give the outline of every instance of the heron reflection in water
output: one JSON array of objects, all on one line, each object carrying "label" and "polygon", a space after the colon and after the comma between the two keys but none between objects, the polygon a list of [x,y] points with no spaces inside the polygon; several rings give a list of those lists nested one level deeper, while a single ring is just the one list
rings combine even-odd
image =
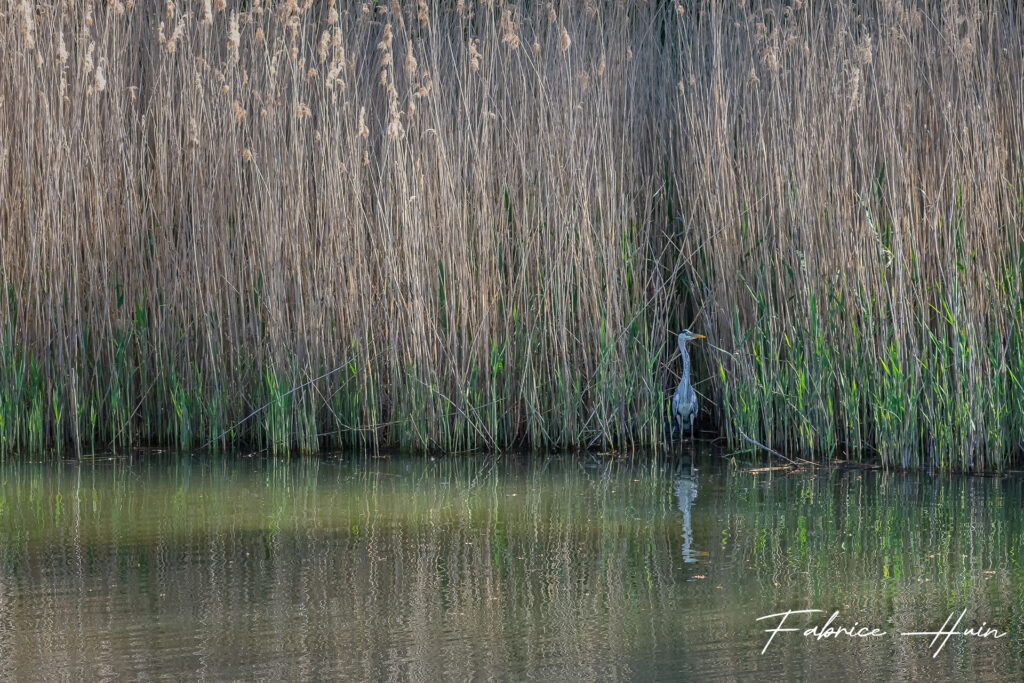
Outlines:
[{"label": "heron reflection in water", "polygon": [[689,563],[696,562],[699,553],[693,549],[693,534],[691,520],[691,510],[697,497],[698,489],[698,480],[696,475],[683,476],[675,480],[675,491],[678,506],[683,516],[683,540],[681,553],[684,562]]}]

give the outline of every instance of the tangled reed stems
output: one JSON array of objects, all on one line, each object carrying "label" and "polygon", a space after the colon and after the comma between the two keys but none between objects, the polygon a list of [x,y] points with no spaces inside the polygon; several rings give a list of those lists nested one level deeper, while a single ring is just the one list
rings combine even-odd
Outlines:
[{"label": "tangled reed stems", "polygon": [[794,448],[819,458],[878,451],[886,463],[978,468],[1002,465],[1019,453],[1024,430],[1021,274],[1024,24],[1020,2],[747,3],[497,2],[314,3],[309,0],[180,3],[6,0],[0,18],[0,449],[91,448],[146,443],[225,448],[253,444],[279,452],[354,444],[447,449],[653,445],[663,440],[667,389],[675,382],[674,332],[694,321],[713,341],[696,358],[709,421],[735,442],[740,430],[776,448]]}]

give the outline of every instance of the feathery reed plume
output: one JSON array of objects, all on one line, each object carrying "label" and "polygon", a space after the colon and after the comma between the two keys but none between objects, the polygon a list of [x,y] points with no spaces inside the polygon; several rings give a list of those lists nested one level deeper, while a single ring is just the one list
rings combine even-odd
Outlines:
[{"label": "feathery reed plume", "polygon": [[239,54],[240,40],[239,20],[235,11],[231,11],[229,19],[229,27],[227,37],[227,46],[231,62],[238,63],[240,58]]},{"label": "feathery reed plume", "polygon": [[366,126],[365,117],[366,112],[365,107],[361,107],[359,113],[357,125],[357,134],[361,137],[365,138],[368,137],[369,133],[368,127]]},{"label": "feathery reed plume", "polygon": [[390,113],[389,123],[387,129],[387,134],[390,139],[396,140],[402,137],[405,133],[404,128],[400,118],[401,114],[398,110],[396,106]]},{"label": "feathery reed plume", "polygon": [[26,50],[30,51],[34,50],[35,44],[35,23],[34,21],[35,11],[32,0],[21,0],[20,8],[22,17],[22,35]]},{"label": "feathery reed plume", "polygon": [[[177,46],[184,34],[185,24],[184,17],[177,22],[177,23],[171,36],[167,38],[164,44],[166,49],[169,54],[173,54],[176,52]],[[161,28],[163,25],[161,22]]]},{"label": "feathery reed plume", "polygon": [[570,37],[568,32],[564,25],[560,25],[559,42],[559,46],[560,50],[564,53],[568,51],[571,45]]},{"label": "feathery reed plume", "polygon": [[90,42],[86,50],[82,63],[82,72],[84,75],[88,75],[94,70],[94,62],[95,42]]},{"label": "feathery reed plume", "polygon": [[65,42],[63,30],[60,30],[58,34],[57,54],[58,62],[59,64],[63,65],[67,62],[69,55]]},{"label": "feathery reed plume", "polygon": [[95,68],[93,82],[89,89],[89,94],[99,93],[104,91],[106,87],[106,80],[103,69],[103,63],[102,62]]},{"label": "feathery reed plume", "polygon": [[517,33],[515,24],[513,20],[511,8],[505,7],[502,12],[501,20],[502,36],[502,40],[503,44],[508,45],[510,49],[515,50],[519,48],[520,44],[520,39]]},{"label": "feathery reed plume", "polygon": [[410,45],[407,51],[404,65],[404,69],[406,74],[411,81],[415,76],[418,64],[413,52],[413,50]]},{"label": "feathery reed plume", "polygon": [[326,61],[330,47],[331,38],[331,34],[329,30],[324,30],[321,35],[318,45],[317,51],[318,61],[323,64]]},{"label": "feathery reed plume", "polygon": [[393,38],[392,28],[390,22],[384,25],[384,33],[377,46],[380,51],[385,52],[390,52],[392,46]]}]

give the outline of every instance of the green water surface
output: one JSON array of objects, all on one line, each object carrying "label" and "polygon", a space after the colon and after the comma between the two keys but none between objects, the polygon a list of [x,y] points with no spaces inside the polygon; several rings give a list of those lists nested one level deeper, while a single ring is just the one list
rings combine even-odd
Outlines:
[{"label": "green water surface", "polygon": [[[696,469],[654,457],[421,458],[345,456],[284,460],[146,453],[79,463],[7,461],[0,465],[0,677],[7,679],[103,679],[598,680],[1020,680],[1024,674],[1024,478],[906,475],[870,470],[753,473],[721,467],[713,453],[699,456]],[[788,610],[821,609],[820,616],[793,616],[785,626],[811,627],[838,609],[840,626],[865,625],[887,632],[882,638],[816,638],[781,632],[763,655],[769,624],[757,617]],[[1009,634],[1000,639],[951,637],[937,656],[928,636],[900,636],[905,632],[932,631],[965,609],[961,627],[987,625]]]}]

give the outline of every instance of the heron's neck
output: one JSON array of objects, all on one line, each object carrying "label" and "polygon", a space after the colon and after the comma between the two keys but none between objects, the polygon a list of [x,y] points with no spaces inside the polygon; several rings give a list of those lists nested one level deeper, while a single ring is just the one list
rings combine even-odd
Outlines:
[{"label": "heron's neck", "polygon": [[685,343],[680,343],[679,347],[681,352],[682,362],[683,378],[688,378],[690,374],[690,358]]}]

